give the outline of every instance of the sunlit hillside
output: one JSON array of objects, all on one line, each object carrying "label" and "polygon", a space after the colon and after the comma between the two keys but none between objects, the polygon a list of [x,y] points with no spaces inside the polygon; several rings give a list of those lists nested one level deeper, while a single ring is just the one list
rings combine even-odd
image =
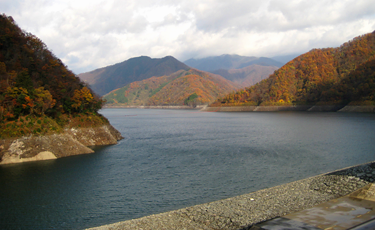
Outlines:
[{"label": "sunlit hillside", "polygon": [[232,82],[227,80],[220,76],[193,69],[187,70],[189,71],[182,70],[168,76],[154,77],[141,81],[134,82],[129,84],[124,87],[115,90],[104,96],[104,99],[108,102],[106,104],[135,106],[140,105],[190,105],[207,104],[213,102],[216,98],[221,97],[237,89],[239,87]]},{"label": "sunlit hillside", "polygon": [[360,36],[336,48],[315,49],[296,58],[277,70],[269,78],[264,80],[252,87],[228,95],[218,100],[211,106],[250,105],[282,105],[305,104],[316,104],[325,105],[340,104],[345,105],[349,103],[362,104],[374,104],[375,98],[375,81],[373,72],[375,55],[375,32]]}]

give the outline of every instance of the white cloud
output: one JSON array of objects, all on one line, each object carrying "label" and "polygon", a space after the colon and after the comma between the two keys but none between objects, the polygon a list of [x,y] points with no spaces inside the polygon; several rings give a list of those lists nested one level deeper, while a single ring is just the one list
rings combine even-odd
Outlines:
[{"label": "white cloud", "polygon": [[352,38],[375,30],[375,11],[372,0],[317,0],[313,1],[303,0],[268,0],[264,1],[252,0],[184,0],[180,1],[168,0],[105,0],[76,1],[72,0],[0,0],[0,7],[7,15],[12,16],[21,28],[41,38],[52,51],[76,73],[78,73],[121,62],[132,57],[144,55],[155,57],[171,55],[183,61],[193,57],[202,57],[227,53],[251,56],[271,56],[305,52],[313,48],[335,47]]}]

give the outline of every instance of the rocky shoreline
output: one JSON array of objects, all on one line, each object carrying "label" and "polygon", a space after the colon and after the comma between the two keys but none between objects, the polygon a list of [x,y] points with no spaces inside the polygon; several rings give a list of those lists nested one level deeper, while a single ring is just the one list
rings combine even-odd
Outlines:
[{"label": "rocky shoreline", "polygon": [[90,229],[100,230],[109,229],[113,230],[126,229],[215,229],[250,229],[254,224],[291,213],[303,210],[328,201],[351,193],[375,181],[375,162],[365,164],[351,167],[329,173],[316,176],[293,182],[235,197],[163,213],[94,228]]},{"label": "rocky shoreline", "polygon": [[87,128],[75,128],[65,129],[63,133],[57,134],[38,136],[31,135],[18,138],[0,140],[0,164],[8,164],[42,160],[48,160],[75,155],[93,153],[94,151],[87,146],[109,145],[114,144],[123,138],[119,132],[109,124],[103,126]]},{"label": "rocky shoreline", "polygon": [[375,106],[349,106],[327,105],[313,105],[315,106],[307,105],[297,105],[293,106],[232,106],[224,107],[226,106],[220,107],[207,107],[202,109],[202,111],[213,112],[240,112],[244,111],[249,112],[266,112],[289,111],[297,111],[320,112],[375,112]]},{"label": "rocky shoreline", "polygon": [[230,106],[214,107],[210,107],[206,105],[199,105],[195,107],[187,106],[135,106],[113,105],[107,105],[103,108],[125,108],[132,109],[130,108],[142,109],[191,109],[204,111],[209,112],[266,112],[289,111],[297,111],[320,112],[353,112],[370,113],[375,112],[375,106],[353,106],[349,105],[345,106],[335,105],[304,105],[282,106]]},{"label": "rocky shoreline", "polygon": [[155,106],[135,106],[117,105],[106,105],[102,108],[104,109],[111,108],[119,108],[136,109],[190,109],[199,110],[204,108],[208,106],[206,105],[198,105],[194,107],[192,106],[183,105],[179,106],[173,105]]}]

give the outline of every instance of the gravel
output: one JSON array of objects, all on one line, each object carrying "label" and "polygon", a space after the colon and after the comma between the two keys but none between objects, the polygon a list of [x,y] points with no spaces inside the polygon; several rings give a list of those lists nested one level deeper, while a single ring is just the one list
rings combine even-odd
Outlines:
[{"label": "gravel", "polygon": [[375,162],[347,168],[330,173],[316,176],[247,194],[213,202],[194,206],[169,212],[163,213],[94,228],[98,230],[111,229],[194,229],[249,229],[253,225],[260,222],[291,213],[303,210],[333,199],[347,195],[375,181]]}]

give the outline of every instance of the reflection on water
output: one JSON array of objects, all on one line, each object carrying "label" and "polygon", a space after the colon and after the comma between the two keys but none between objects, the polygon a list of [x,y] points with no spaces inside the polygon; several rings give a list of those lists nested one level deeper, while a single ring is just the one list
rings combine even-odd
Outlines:
[{"label": "reflection on water", "polygon": [[111,223],[225,198],[246,193],[319,174],[341,168],[374,160],[375,114],[305,113],[288,112],[268,113],[204,113],[196,111],[179,110],[107,109],[102,112],[125,138],[116,145],[96,148],[95,153],[42,162],[34,162],[0,167],[0,228],[11,229],[79,229]]}]

